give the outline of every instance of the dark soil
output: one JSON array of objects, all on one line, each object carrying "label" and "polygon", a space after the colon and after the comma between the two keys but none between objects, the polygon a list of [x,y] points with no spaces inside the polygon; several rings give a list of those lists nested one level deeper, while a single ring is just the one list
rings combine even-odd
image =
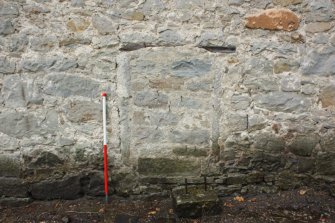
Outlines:
[{"label": "dark soil", "polygon": [[208,216],[205,212],[201,218],[195,219],[187,219],[176,216],[172,207],[171,200],[168,198],[154,199],[156,198],[127,199],[116,197],[110,197],[110,204],[104,205],[104,198],[84,198],[76,200],[67,201],[63,200],[43,201],[35,201],[27,205],[18,207],[0,207],[0,222],[7,223],[15,222],[62,223],[68,223],[83,222],[87,223],[100,222],[112,222],[123,223],[136,222],[140,223],[147,222],[162,223],[166,222],[195,223],[206,222],[210,223],[227,222],[241,223],[278,222],[283,223],[290,222],[305,223],[309,222],[313,223],[322,222],[335,222],[335,199],[325,192],[314,191],[311,189],[302,189],[298,190],[282,192],[276,194],[268,194],[252,195],[236,197],[226,197],[222,198],[222,214],[217,216]]}]

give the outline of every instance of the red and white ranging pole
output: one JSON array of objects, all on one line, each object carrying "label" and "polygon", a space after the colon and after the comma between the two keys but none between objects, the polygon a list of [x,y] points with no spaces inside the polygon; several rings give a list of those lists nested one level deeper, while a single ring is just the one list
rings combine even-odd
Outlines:
[{"label": "red and white ranging pole", "polygon": [[100,95],[102,96],[103,112],[103,133],[104,135],[103,140],[104,146],[103,144],[104,162],[104,182],[105,198],[105,202],[108,203],[108,164],[107,145],[107,138],[106,117],[106,98],[107,94],[104,92]]}]

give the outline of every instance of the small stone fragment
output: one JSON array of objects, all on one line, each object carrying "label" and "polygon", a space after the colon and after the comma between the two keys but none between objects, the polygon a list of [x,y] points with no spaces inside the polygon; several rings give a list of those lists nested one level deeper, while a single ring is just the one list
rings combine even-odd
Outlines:
[{"label": "small stone fragment", "polygon": [[246,26],[247,28],[258,29],[275,30],[279,30],[292,31],[298,29],[299,25],[299,21],[300,22],[298,17],[295,13],[288,9],[268,9],[263,11],[258,14],[248,16],[247,18],[247,22]]},{"label": "small stone fragment", "polygon": [[316,33],[323,32],[330,30],[333,26],[331,23],[327,22],[314,22],[316,23],[311,23],[307,24],[305,28],[306,32],[312,33]]},{"label": "small stone fragment", "polygon": [[325,87],[321,92],[320,96],[320,100],[323,108],[335,105],[335,86],[333,85],[332,85]]}]

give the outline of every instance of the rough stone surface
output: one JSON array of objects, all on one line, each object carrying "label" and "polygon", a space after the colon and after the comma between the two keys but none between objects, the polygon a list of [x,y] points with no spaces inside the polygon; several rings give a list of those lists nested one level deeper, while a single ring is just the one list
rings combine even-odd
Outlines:
[{"label": "rough stone surface", "polygon": [[298,29],[299,25],[300,22],[298,17],[295,13],[290,10],[286,9],[268,9],[255,15],[251,15],[247,17],[247,22],[246,27],[250,28],[259,29],[257,28],[272,30],[279,30],[292,31]]},{"label": "rough stone surface", "polygon": [[[169,189],[182,185],[185,177],[194,183],[202,183],[205,175],[214,189],[226,195],[233,193],[269,193],[304,185],[317,187],[334,177],[335,125],[333,118],[335,93],[333,76],[335,72],[334,0],[300,0],[230,0],[226,1],[192,0],[101,1],[85,0],[58,1],[44,0],[2,0],[0,6],[0,193],[5,195],[0,202],[15,203],[14,190],[23,203],[29,201],[30,194],[36,199],[73,198],[85,195],[103,196],[103,163],[100,151],[102,143],[101,91],[107,92],[107,126],[110,164],[113,168],[109,189],[119,195],[165,193]],[[80,171],[80,176],[72,176]]]}]

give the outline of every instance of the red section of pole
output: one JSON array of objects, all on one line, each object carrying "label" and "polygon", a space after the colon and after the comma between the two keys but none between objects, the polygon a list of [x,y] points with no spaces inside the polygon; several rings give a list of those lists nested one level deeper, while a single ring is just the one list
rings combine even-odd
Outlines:
[{"label": "red section of pole", "polygon": [[107,145],[104,145],[104,149],[103,147],[104,153],[104,186],[106,199],[108,199],[108,160],[107,149]]}]

